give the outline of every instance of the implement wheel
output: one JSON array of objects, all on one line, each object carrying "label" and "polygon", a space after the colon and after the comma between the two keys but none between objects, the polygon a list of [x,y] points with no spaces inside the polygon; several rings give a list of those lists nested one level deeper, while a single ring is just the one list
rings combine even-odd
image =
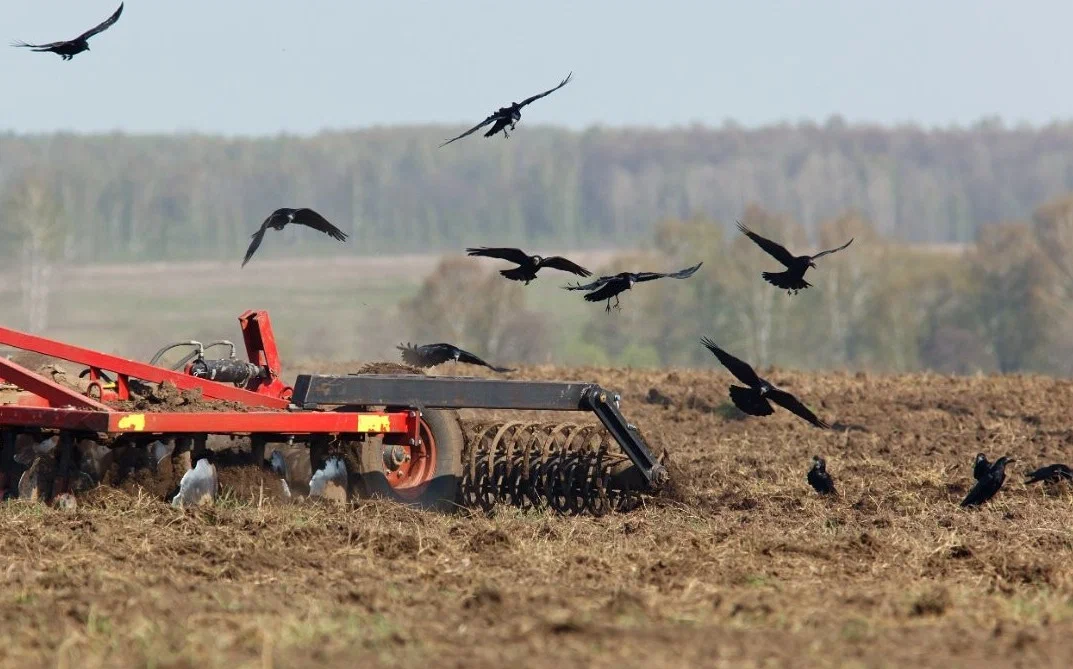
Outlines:
[{"label": "implement wheel", "polygon": [[[456,412],[447,410],[427,410],[422,412],[420,423],[420,438],[416,444],[410,445],[407,441],[390,436],[369,438],[360,448],[360,467],[358,471],[366,496],[384,498],[419,508],[446,512],[457,509],[458,492],[462,471],[462,455],[465,441]],[[408,370],[392,370],[381,373],[401,374],[416,373]]]}]

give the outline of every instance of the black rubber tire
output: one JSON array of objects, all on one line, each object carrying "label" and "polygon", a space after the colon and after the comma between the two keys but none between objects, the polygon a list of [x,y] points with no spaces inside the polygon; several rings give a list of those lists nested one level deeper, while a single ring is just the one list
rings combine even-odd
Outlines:
[{"label": "black rubber tire", "polygon": [[361,447],[359,474],[366,496],[379,497],[421,509],[448,512],[459,509],[457,500],[462,471],[462,455],[464,447],[464,436],[455,411],[429,410],[422,413],[422,419],[432,434],[435,444],[436,465],[431,479],[414,489],[405,498],[392,488],[386,477],[380,439],[371,439]]}]

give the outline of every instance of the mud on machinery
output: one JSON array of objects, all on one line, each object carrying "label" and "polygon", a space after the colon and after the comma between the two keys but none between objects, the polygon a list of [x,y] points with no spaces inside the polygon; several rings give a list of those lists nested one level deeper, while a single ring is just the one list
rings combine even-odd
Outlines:
[{"label": "mud on machinery", "polygon": [[[180,342],[161,349],[148,364],[0,327],[0,346],[38,353],[85,367],[77,383],[60,383],[0,356],[0,497],[31,494],[45,498],[98,483],[102,474],[89,463],[90,453],[121,448],[147,449],[150,444],[165,443],[189,467],[207,447],[208,434],[248,438],[250,463],[265,467],[266,445],[283,443],[307,445],[312,472],[318,470],[331,454],[339,454],[347,465],[351,484],[348,496],[380,496],[430,509],[448,510],[462,506],[490,509],[499,504],[597,515],[633,508],[645,495],[657,492],[669,478],[634,426],[628,424],[618,409],[619,397],[595,384],[498,380],[463,377],[431,377],[406,373],[331,375],[298,374],[292,387],[281,381],[281,366],[267,311],[248,311],[239,317],[248,361],[237,359],[231,342]],[[594,413],[602,424],[459,421],[458,409],[535,410]],[[205,404],[177,411],[166,403],[148,407],[130,401],[166,381],[181,391],[198,391]],[[35,465],[15,454],[49,439],[54,444],[51,473],[29,494],[20,482]],[[195,349],[169,368],[158,364],[165,352],[184,345]],[[230,346],[229,358],[208,359],[204,351],[217,346]]]}]

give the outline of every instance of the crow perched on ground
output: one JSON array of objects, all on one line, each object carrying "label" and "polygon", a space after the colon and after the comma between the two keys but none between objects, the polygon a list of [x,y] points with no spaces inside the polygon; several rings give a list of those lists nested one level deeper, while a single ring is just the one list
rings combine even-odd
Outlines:
[{"label": "crow perched on ground", "polygon": [[961,507],[978,506],[992,498],[1001,487],[1005,479],[1005,468],[1008,463],[1016,461],[1003,455],[992,464],[986,474],[980,478],[961,503]]},{"label": "crow perched on ground", "polygon": [[976,456],[974,461],[973,472],[974,479],[979,480],[988,473],[992,465],[983,453],[978,453]]},{"label": "crow perched on ground", "polygon": [[72,40],[35,45],[19,41],[12,43],[12,46],[21,47],[28,47],[37,52],[52,52],[60,55],[63,60],[69,60],[79,53],[90,50],[88,39],[102,32],[111,26],[119,19],[124,7],[122,2],[118,9],[105,21]]},{"label": "crow perched on ground", "polygon": [[259,230],[252,235],[252,240],[248,248],[242,264],[243,268],[247,264],[261,244],[265,234],[268,229],[282,230],[288,224],[301,224],[327,234],[333,238],[344,242],[348,236],[329,222],[318,213],[308,208],[279,208],[266,218]]},{"label": "crow perched on ground", "polygon": [[500,271],[501,275],[511,280],[522,281],[527,285],[531,281],[537,278],[536,273],[543,268],[557,269],[568,272],[584,277],[592,276],[590,271],[560,256],[553,256],[545,258],[538,255],[531,256],[516,248],[484,247],[466,249],[468,255],[503,259],[519,265],[519,267]]},{"label": "crow perched on ground", "polygon": [[414,346],[408,343],[406,347],[396,346],[401,352],[403,361],[416,367],[425,368],[432,367],[450,361],[454,361],[488,367],[497,372],[509,372],[514,370],[506,368],[493,366],[473,354],[446,343],[438,343],[418,346]]},{"label": "crow perched on ground", "polygon": [[1026,475],[1025,485],[1044,481],[1051,483],[1056,483],[1062,480],[1073,480],[1073,469],[1063,464],[1054,464],[1040,468]]},{"label": "crow perched on ground", "polygon": [[485,120],[463,133],[441,144],[441,148],[476,131],[494,121],[493,127],[483,135],[486,137],[490,137],[501,131],[505,139],[509,137],[507,130],[513,131],[516,125],[521,119],[521,109],[527,105],[541,98],[546,96],[564,86],[572,79],[572,71],[559,85],[544,92],[531,96],[520,103],[514,102],[509,106],[501,108],[489,115]]},{"label": "crow perched on ground", "polygon": [[812,466],[807,474],[808,483],[819,493],[825,495],[835,493],[835,487],[832,479],[826,468],[826,463],[824,459],[818,455],[814,455],[812,459]]},{"label": "crow perched on ground", "polygon": [[786,248],[751,231],[738,221],[737,228],[769,254],[787,267],[786,271],[778,273],[763,272],[762,277],[771,284],[786,290],[791,294],[795,294],[800,290],[812,286],[802,278],[810,267],[815,268],[814,260],[824,256],[844,249],[850,245],[854,239],[852,238],[843,246],[813,255],[794,256]]},{"label": "crow perched on ground", "polygon": [[774,410],[769,401],[774,402],[816,426],[825,429],[831,427],[820,419],[791,394],[778,388],[758,376],[751,366],[721,349],[709,339],[705,337],[701,341],[733,375],[749,387],[730,386],[729,395],[735,405],[744,413],[755,416],[765,416],[773,414]]},{"label": "crow perched on ground", "polygon": [[607,300],[606,312],[611,312],[611,298],[615,299],[614,308],[619,309],[619,294],[632,288],[635,283],[649,281],[661,278],[685,279],[693,275],[704,262],[700,262],[693,266],[673,273],[664,273],[644,272],[636,273],[624,272],[610,276],[601,276],[595,281],[586,285],[564,286],[566,290],[574,290],[593,291],[583,296],[586,301],[596,302]]}]

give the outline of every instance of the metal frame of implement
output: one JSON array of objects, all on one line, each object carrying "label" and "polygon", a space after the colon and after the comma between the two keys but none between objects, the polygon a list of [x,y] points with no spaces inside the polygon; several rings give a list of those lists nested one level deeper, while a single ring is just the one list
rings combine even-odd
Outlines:
[{"label": "metal frame of implement", "polygon": [[[280,361],[268,314],[264,311],[247,311],[239,317],[248,358],[258,372],[241,387],[189,374],[190,364],[184,371],[176,371],[0,327],[0,346],[22,349],[87,366],[89,387],[86,394],[70,389],[0,356],[0,383],[8,382],[21,390],[14,404],[0,404],[0,425],[111,433],[161,433],[317,435],[325,434],[382,434],[410,440],[419,439],[421,409],[502,409],[594,412],[649,484],[661,484],[668,474],[638,433],[618,410],[619,397],[596,384],[555,382],[506,381],[464,377],[434,377],[399,375],[298,375],[293,388],[282,383]],[[195,413],[119,411],[103,402],[129,399],[131,378],[152,383],[172,382],[179,389],[200,389],[203,397],[273,410]],[[387,411],[348,411],[347,407],[385,406]],[[107,382],[104,371],[115,373],[115,382]]]}]

